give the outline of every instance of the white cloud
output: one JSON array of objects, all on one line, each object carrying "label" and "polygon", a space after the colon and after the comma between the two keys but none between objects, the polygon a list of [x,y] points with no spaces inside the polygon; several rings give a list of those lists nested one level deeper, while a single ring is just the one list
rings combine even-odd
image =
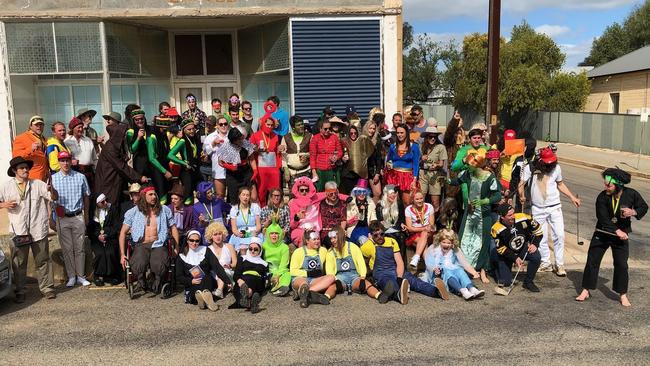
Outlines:
[{"label": "white cloud", "polygon": [[457,44],[461,44],[464,38],[468,33],[415,33],[414,36],[414,40],[417,40],[419,36],[424,36],[432,40],[444,44],[446,44],[453,40]]},{"label": "white cloud", "polygon": [[559,46],[561,50],[565,53],[566,57],[565,63],[563,69],[565,71],[573,71],[577,68],[579,63],[583,61],[585,57],[589,54],[592,44],[592,40],[586,40],[576,44],[560,44]]},{"label": "white cloud", "polygon": [[[464,16],[476,18],[487,18],[488,8],[488,0],[455,0],[452,5],[448,0],[404,0],[403,6],[405,19],[408,21],[425,20],[438,20]],[[542,8],[597,10],[610,9],[638,2],[638,0],[504,0],[502,3],[502,12],[510,12],[522,14]]]},{"label": "white cloud", "polygon": [[544,34],[552,38],[568,33],[571,29],[567,26],[555,25],[544,24],[535,28],[536,32]]}]

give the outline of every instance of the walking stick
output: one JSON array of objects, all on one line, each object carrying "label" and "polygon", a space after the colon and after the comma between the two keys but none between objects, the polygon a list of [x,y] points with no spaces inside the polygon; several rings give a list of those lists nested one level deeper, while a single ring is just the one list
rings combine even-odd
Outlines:
[{"label": "walking stick", "polygon": [[[513,288],[515,284],[517,278],[523,266],[523,263],[522,266],[519,266],[515,276],[508,290],[506,295],[509,295]],[[522,260],[522,262],[525,261],[528,253],[528,250],[526,250],[526,252]]]},{"label": "walking stick", "polygon": [[[577,244],[580,245],[584,245],[584,241],[582,240],[581,239],[579,235],[579,227],[580,223],[579,216],[579,206],[577,206],[576,209],[576,234]],[[579,196],[577,194],[576,196],[579,200]]]}]

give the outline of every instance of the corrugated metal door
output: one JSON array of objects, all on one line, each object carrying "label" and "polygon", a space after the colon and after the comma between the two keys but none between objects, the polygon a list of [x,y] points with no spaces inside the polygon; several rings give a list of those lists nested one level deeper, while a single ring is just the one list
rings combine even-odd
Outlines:
[{"label": "corrugated metal door", "polygon": [[343,118],[346,105],[354,105],[360,117],[365,120],[371,107],[381,106],[381,36],[379,19],[363,20],[352,20],[292,20],[292,60],[294,109],[296,113],[313,123],[320,115],[324,107],[330,105]]}]

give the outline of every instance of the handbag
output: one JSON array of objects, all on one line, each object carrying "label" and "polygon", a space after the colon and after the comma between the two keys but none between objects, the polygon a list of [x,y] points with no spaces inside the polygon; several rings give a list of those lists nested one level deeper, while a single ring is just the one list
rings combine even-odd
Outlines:
[{"label": "handbag", "polygon": [[14,236],[12,238],[15,247],[20,247],[29,245],[33,242],[33,238],[29,232],[29,223],[31,223],[31,187],[27,187],[30,188],[28,195],[29,207],[27,225],[27,229],[28,233],[25,235],[16,235],[15,230],[12,223],[11,226],[14,232]]}]

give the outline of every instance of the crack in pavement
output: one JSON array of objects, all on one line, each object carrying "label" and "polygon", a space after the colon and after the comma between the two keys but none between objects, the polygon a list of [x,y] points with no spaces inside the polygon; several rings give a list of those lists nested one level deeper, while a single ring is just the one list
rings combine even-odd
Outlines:
[{"label": "crack in pavement", "polygon": [[587,329],[599,331],[604,332],[608,334],[612,334],[626,336],[630,336],[631,332],[622,331],[618,330],[613,330],[602,327],[600,327],[578,321],[574,321],[574,323],[582,327]]}]

